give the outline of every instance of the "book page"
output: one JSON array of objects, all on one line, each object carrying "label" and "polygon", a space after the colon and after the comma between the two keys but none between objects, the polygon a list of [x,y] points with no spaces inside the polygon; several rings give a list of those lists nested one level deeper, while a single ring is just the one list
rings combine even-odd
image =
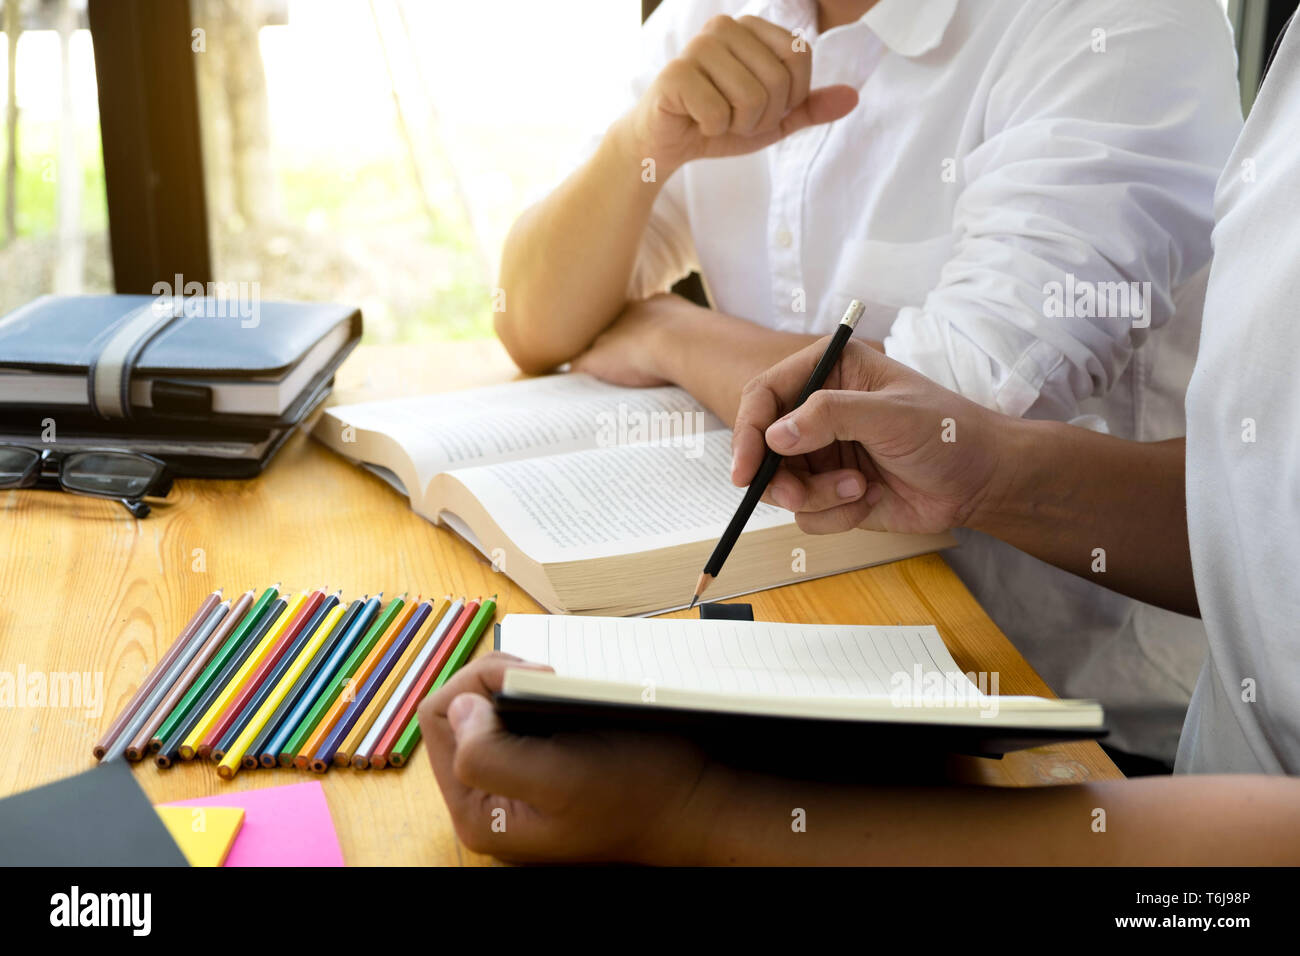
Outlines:
[{"label": "book page", "polygon": [[[712,431],[696,437],[690,446],[635,444],[609,447],[453,471],[452,476],[464,484],[523,552],[541,562],[589,559],[647,551],[718,538],[732,517],[745,492],[730,483],[730,431]],[[793,515],[782,509],[760,503],[746,526],[747,531],[792,523]]]},{"label": "book page", "polygon": [[577,617],[511,614],[501,622],[501,650],[528,660],[550,664],[560,676],[711,693],[810,698],[832,697],[889,698],[918,689],[964,701],[979,700],[981,689],[960,671],[934,626],[878,626],[804,625],[764,622]]},{"label": "book page", "polygon": [[455,468],[519,460],[618,443],[623,439],[653,441],[672,431],[688,436],[726,427],[682,389],[671,387],[639,389],[613,386],[583,374],[558,374],[479,389],[333,407],[328,412],[342,423],[389,435],[401,445],[416,464],[420,487],[407,490],[413,495],[422,495],[434,475]]}]

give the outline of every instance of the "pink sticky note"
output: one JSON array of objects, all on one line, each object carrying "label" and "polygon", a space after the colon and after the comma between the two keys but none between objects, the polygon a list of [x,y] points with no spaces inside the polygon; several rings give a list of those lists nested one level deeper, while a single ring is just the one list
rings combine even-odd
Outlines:
[{"label": "pink sticky note", "polygon": [[164,805],[173,806],[203,806],[242,807],[245,811],[244,822],[224,865],[228,867],[275,866],[336,867],[345,864],[320,780],[237,792],[224,792],[213,796],[180,801]]}]

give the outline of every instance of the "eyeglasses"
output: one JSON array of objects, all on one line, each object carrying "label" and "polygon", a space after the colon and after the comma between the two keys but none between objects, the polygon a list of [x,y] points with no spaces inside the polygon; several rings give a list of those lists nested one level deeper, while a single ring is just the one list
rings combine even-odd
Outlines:
[{"label": "eyeglasses", "polygon": [[68,452],[32,448],[0,441],[0,489],[43,488],[60,488],[71,493],[118,500],[136,518],[145,518],[152,509],[142,499],[147,496],[164,497],[171,491],[173,480],[164,461],[147,454],[112,450],[85,449]]}]

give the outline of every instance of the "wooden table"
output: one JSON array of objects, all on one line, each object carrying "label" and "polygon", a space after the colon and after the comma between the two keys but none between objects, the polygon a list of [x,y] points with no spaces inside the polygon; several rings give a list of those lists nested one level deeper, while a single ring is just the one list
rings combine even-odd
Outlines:
[{"label": "wooden table", "polygon": [[[0,491],[0,672],[87,672],[103,676],[103,714],[89,718],[82,709],[0,707],[0,796],[91,768],[91,747],[207,593],[220,586],[230,596],[280,580],[287,591],[326,585],[351,596],[378,591],[499,595],[499,614],[540,611],[539,606],[456,536],[417,517],[388,486],[303,436],[296,436],[262,477],[248,482],[181,481],[149,518],[137,522],[119,505],[54,492]],[[1000,693],[1050,695],[1050,690],[1005,638],[939,556],[933,555],[751,595],[756,618],[791,622],[935,624],[963,670],[1000,673]],[[213,764],[184,764],[167,772],[139,764],[135,776],[155,802],[321,778],[348,864],[481,864],[493,862],[460,846],[422,750],[406,769],[374,772],[332,771],[322,778],[294,770],[241,772],[232,783],[220,782]],[[478,385],[511,378],[514,368],[494,342],[359,349],[339,373],[338,399],[350,401]],[[1120,774],[1096,744],[1051,746],[995,760],[964,759],[956,771],[966,781],[1019,786],[1117,778]]]}]

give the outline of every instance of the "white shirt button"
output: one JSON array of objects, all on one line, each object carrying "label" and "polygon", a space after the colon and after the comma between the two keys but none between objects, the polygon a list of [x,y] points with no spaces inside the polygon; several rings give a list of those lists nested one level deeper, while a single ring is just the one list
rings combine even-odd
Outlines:
[{"label": "white shirt button", "polygon": [[775,239],[778,245],[783,248],[789,248],[793,242],[793,237],[791,233],[788,229],[782,228],[775,233]]}]

